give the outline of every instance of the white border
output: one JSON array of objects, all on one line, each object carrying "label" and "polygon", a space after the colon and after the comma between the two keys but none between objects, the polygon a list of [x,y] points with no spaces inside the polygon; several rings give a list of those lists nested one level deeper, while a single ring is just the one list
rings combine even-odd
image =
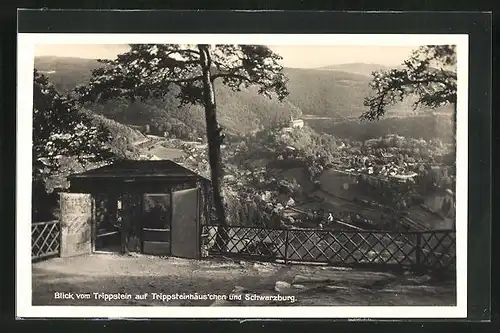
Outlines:
[{"label": "white border", "polygon": [[[16,244],[16,316],[21,318],[38,317],[125,318],[398,318],[463,318],[467,316],[467,196],[468,136],[468,35],[332,35],[318,34],[314,35],[232,34],[228,35],[222,34],[36,34],[18,34],[17,136]],[[457,305],[440,307],[428,306],[372,306],[258,307],[178,307],[160,306],[156,307],[56,306],[32,306],[31,236],[30,224],[31,216],[31,185],[32,108],[34,53],[34,44],[114,44],[159,43],[195,44],[200,42],[206,44],[253,44],[276,45],[367,45],[394,46],[436,44],[457,44],[458,83],[457,88],[457,195],[456,199]]]}]

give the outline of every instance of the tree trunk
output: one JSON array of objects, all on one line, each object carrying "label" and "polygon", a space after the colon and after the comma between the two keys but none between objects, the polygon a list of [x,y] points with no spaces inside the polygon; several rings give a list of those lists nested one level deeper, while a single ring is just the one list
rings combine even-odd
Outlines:
[{"label": "tree trunk", "polygon": [[211,68],[211,57],[208,45],[198,45],[202,70],[202,78],[204,98],[207,136],[209,155],[209,162],[211,170],[212,196],[213,195],[214,204],[219,226],[216,243],[222,246],[226,245],[226,233],[223,227],[227,225],[224,206],[224,201],[221,186],[221,181],[223,173],[221,157],[220,140],[218,136],[218,126],[216,114],[216,105],[214,88],[210,70]]}]

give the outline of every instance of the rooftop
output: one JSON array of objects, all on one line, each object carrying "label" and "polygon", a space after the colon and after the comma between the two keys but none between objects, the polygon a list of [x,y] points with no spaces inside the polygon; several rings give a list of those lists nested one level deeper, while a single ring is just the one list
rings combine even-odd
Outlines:
[{"label": "rooftop", "polygon": [[202,176],[170,160],[122,160],[106,166],[71,175],[68,178],[69,180],[74,179],[109,178],[134,178],[138,177],[159,178],[169,178],[173,179],[178,178],[200,178],[207,179]]}]

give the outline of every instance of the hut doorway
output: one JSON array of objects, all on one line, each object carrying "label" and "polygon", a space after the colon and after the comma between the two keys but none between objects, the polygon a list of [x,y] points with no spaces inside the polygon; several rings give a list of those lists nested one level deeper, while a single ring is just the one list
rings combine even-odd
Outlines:
[{"label": "hut doorway", "polygon": [[142,196],[138,193],[130,193],[121,195],[118,201],[118,217],[121,239],[121,252],[141,252],[142,248],[141,243],[141,229],[144,218],[141,210],[142,204]]},{"label": "hut doorway", "polygon": [[166,255],[170,254],[170,250],[171,236],[170,232],[171,228],[172,207],[171,202],[171,195],[167,193],[148,193],[143,195],[143,201],[142,210],[143,214],[142,225],[142,252],[146,254],[151,254]]},{"label": "hut doorway", "polygon": [[117,196],[101,194],[95,197],[95,213],[94,250],[97,252],[119,252],[121,249],[121,238],[120,229],[118,223],[119,218],[118,214],[119,208],[119,201]]},{"label": "hut doorway", "polygon": [[95,197],[95,205],[96,217],[95,230],[94,251],[99,252],[141,252],[141,226],[143,218],[141,212],[141,196],[137,194],[100,194]]}]

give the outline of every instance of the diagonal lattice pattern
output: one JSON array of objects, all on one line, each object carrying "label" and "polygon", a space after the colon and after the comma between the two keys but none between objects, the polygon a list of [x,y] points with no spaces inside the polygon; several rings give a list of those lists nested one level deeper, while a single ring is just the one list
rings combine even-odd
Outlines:
[{"label": "diagonal lattice pattern", "polygon": [[429,266],[441,268],[446,268],[455,265],[456,247],[456,243],[455,234],[448,233],[444,234],[432,233],[423,233],[421,236],[421,264],[425,266]]},{"label": "diagonal lattice pattern", "polygon": [[49,222],[45,222],[33,223],[32,226],[31,236],[32,242],[32,259],[36,259],[41,258],[47,256],[54,255],[59,253],[60,245],[60,228],[59,221],[51,221]]},{"label": "diagonal lattice pattern", "polygon": [[410,235],[399,234],[364,232],[348,232],[298,231],[292,230],[289,239],[289,255],[287,259],[300,261],[323,262],[334,264],[378,263],[385,264],[411,265],[416,263],[415,256],[415,242],[411,239]]},{"label": "diagonal lattice pattern", "polygon": [[269,229],[253,227],[229,227],[221,228],[212,225],[208,225],[203,228],[204,243],[209,250],[207,253],[218,254],[248,255],[263,259],[282,259],[286,261],[317,262],[339,265],[373,264],[407,266],[444,267],[455,267],[455,240],[454,232],[443,231],[423,232],[400,232],[366,231],[359,232],[293,229]]},{"label": "diagonal lattice pattern", "polygon": [[272,257],[276,259],[285,259],[285,244],[286,230],[276,230],[259,228],[239,227],[230,227],[222,228],[214,226],[204,226],[203,231],[203,244],[210,249],[210,253],[229,254],[243,254],[251,256],[268,257]]}]

